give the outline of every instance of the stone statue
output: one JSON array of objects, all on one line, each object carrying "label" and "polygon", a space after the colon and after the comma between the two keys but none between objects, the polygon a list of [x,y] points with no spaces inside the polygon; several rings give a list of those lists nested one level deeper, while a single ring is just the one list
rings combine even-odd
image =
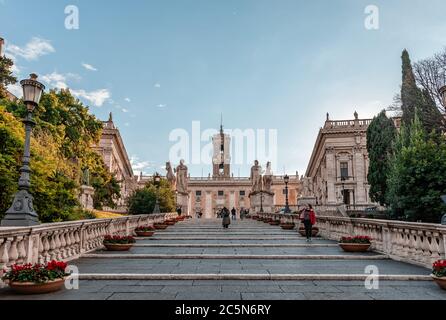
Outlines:
[{"label": "stone statue", "polygon": [[166,162],[166,170],[167,172],[166,177],[172,188],[174,186],[176,178],[174,173],[170,162]]},{"label": "stone statue", "polygon": [[302,180],[303,188],[302,194],[305,198],[306,197],[310,196],[309,183],[309,178],[306,177],[302,177],[301,180]]},{"label": "stone statue", "polygon": [[262,189],[262,174],[261,176],[262,169],[260,165],[259,164],[258,160],[255,160],[254,164],[255,165],[251,167],[251,173],[250,177],[252,185],[252,192],[260,192]]},{"label": "stone statue", "polygon": [[89,186],[90,186],[90,175],[89,168],[85,168],[82,173],[82,185]]},{"label": "stone statue", "polygon": [[266,169],[265,173],[263,177],[263,187],[264,191],[269,192],[271,192],[272,180],[273,180],[272,175],[271,166],[271,162],[267,162]]},{"label": "stone statue", "polygon": [[183,193],[184,194],[188,192],[188,184],[187,180],[188,174],[188,169],[186,165],[184,165],[184,160],[181,160],[180,163],[175,170],[176,176],[176,189],[179,193]]}]

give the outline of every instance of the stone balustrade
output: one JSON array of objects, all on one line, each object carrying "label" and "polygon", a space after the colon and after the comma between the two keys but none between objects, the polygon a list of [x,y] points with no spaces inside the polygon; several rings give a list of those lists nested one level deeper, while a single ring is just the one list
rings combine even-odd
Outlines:
[{"label": "stone balustrade", "polygon": [[67,261],[79,258],[82,254],[99,248],[103,246],[102,242],[105,235],[133,235],[134,231],[138,226],[151,225],[177,216],[177,213],[162,213],[164,214],[136,215],[110,219],[104,219],[84,220],[71,222],[51,223],[30,227],[0,227],[0,274],[3,269],[17,263],[45,263],[54,259]]},{"label": "stone balustrade", "polygon": [[[332,240],[338,240],[343,236],[349,236],[362,235],[372,237],[372,250],[388,255],[392,259],[419,265],[426,267],[431,268],[433,262],[439,259],[445,259],[446,245],[446,226],[438,224],[406,222],[402,221],[354,218],[331,216],[317,216],[317,226],[322,237]],[[265,217],[269,217],[282,222],[295,222],[298,229],[300,223],[299,215],[294,214],[280,214],[258,213],[259,216]]]}]

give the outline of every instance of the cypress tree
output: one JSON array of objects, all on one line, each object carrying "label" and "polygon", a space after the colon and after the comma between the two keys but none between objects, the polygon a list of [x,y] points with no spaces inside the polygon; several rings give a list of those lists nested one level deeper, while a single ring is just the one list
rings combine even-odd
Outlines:
[{"label": "cypress tree", "polygon": [[403,112],[402,119],[403,124],[408,127],[412,124],[415,117],[415,110],[417,110],[419,119],[423,128],[426,133],[430,133],[433,129],[437,132],[441,132],[443,125],[443,119],[439,110],[427,91],[423,91],[417,86],[411,62],[408,51],[404,50],[402,54],[402,68],[401,107]]},{"label": "cypress tree", "polygon": [[368,182],[370,186],[369,194],[372,201],[378,202],[382,205],[386,204],[387,181],[387,177],[390,167],[389,161],[392,151],[392,145],[396,136],[396,129],[392,120],[386,116],[385,110],[383,110],[371,122],[367,130],[367,147],[369,158]]}]

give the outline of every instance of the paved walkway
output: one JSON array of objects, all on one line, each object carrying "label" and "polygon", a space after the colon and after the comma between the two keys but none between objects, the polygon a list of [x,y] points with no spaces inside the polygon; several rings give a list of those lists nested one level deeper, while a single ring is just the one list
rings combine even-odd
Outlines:
[{"label": "paved walkway", "polygon": [[[257,221],[247,220],[233,222],[227,231],[222,228],[219,220],[198,220],[194,219],[176,224],[150,238],[140,238],[130,252],[108,252],[102,250],[90,253],[71,263],[77,266],[81,275],[79,290],[66,290],[56,293],[37,296],[17,296],[6,288],[0,289],[0,299],[151,299],[204,299],[209,300],[234,299],[238,300],[253,299],[368,299],[446,299],[446,292],[438,288],[429,278],[429,269],[391,260],[377,253],[344,253],[335,242],[318,238],[309,244],[295,231],[287,231]],[[367,266],[377,266],[380,276],[379,289],[365,289],[365,270]]]}]

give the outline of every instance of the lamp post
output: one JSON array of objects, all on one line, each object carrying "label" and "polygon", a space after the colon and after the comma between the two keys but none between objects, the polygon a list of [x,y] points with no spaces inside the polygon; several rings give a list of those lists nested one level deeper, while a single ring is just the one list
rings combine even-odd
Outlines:
[{"label": "lamp post", "polygon": [[29,191],[30,187],[30,176],[31,172],[30,165],[30,141],[32,128],[36,125],[32,118],[32,114],[34,110],[38,105],[45,86],[37,81],[37,74],[31,74],[29,79],[22,80],[20,83],[23,89],[23,101],[25,104],[27,109],[27,113],[25,117],[22,121],[25,126],[25,141],[24,152],[22,162],[22,166],[20,169],[20,176],[18,184],[20,190],[15,194],[12,206],[8,209],[4,218],[1,222],[1,226],[30,226],[39,224],[38,215],[35,211],[33,205],[33,198]]},{"label": "lamp post", "polygon": [[161,178],[159,174],[157,173],[155,173],[154,178],[154,183],[156,187],[156,201],[155,206],[153,212],[154,213],[160,213],[159,198],[159,190]]},{"label": "lamp post", "polygon": [[289,176],[287,175],[284,176],[285,188],[285,194],[286,198],[285,209],[285,213],[290,213],[291,211],[289,207],[288,192],[288,190]]},{"label": "lamp post", "polygon": [[263,205],[263,197],[264,199],[263,191],[261,191],[261,195],[260,198],[261,202],[260,213],[263,213],[264,212]]}]

